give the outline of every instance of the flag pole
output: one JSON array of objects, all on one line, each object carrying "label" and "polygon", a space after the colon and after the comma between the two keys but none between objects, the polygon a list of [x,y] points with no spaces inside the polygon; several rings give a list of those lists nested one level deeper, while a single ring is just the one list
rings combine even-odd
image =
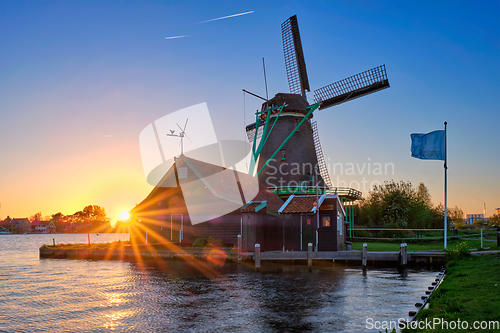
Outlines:
[{"label": "flag pole", "polygon": [[446,251],[447,247],[447,167],[447,144],[446,139],[447,141],[447,136],[446,129],[447,123],[445,120],[444,125],[445,126],[444,133],[445,152],[444,169],[444,248]]}]

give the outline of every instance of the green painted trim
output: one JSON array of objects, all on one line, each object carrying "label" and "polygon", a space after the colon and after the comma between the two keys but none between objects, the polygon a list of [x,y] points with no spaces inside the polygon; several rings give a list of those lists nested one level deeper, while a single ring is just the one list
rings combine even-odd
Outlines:
[{"label": "green painted trim", "polygon": [[[275,125],[278,119],[279,118],[284,107],[283,105],[281,108],[280,106],[279,112],[275,118],[274,122],[266,137],[264,142],[267,142],[268,138],[269,138],[270,134],[274,128]],[[259,153],[260,155],[260,152]]]},{"label": "green painted trim", "polygon": [[[249,174],[252,175],[256,164],[257,159],[261,152],[278,118],[286,104],[283,105],[283,106],[265,110],[265,111],[256,113],[256,125],[255,129],[254,140],[252,148],[252,152],[251,161],[249,169]],[[263,112],[267,112],[266,119],[261,140],[258,147],[256,147],[256,141],[261,119],[260,120],[259,114],[265,113]],[[271,112],[272,112],[278,109],[280,110],[277,117],[268,133],[267,131],[271,117]]]},{"label": "green painted trim", "polygon": [[274,157],[282,148],[284,146],[297,130],[309,117],[319,106],[320,102],[317,103],[312,105],[305,109],[310,108],[309,112],[307,114],[294,129],[288,136],[284,141],[271,156],[257,173],[257,176],[261,175],[260,174],[270,162]]},{"label": "green painted trim", "polygon": [[255,212],[257,212],[266,207],[267,205],[267,201],[262,201],[260,205],[255,208]]}]

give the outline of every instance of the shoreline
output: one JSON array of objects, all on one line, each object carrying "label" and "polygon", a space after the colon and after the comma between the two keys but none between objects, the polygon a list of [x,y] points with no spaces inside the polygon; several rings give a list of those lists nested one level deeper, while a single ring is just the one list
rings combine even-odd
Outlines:
[{"label": "shoreline", "polygon": [[[448,262],[445,276],[428,298],[428,307],[422,307],[415,316],[416,322],[429,321],[439,321],[442,325],[437,327],[436,332],[453,332],[457,331],[468,332],[497,332],[500,328],[500,288],[500,255],[498,251],[493,253],[473,253],[469,256],[453,260]],[[452,323],[465,322],[469,327],[465,329],[451,329],[443,328],[444,322]],[[499,325],[494,328],[474,328],[473,324],[482,322],[491,325]],[[420,329],[411,329],[407,328],[401,332],[420,332]]]}]

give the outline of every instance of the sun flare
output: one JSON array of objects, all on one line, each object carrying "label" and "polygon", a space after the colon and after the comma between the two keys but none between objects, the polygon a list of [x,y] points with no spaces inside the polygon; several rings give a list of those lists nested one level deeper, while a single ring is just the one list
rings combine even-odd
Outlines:
[{"label": "sun flare", "polygon": [[122,211],[124,212],[121,212],[119,216],[120,220],[124,221],[128,219],[129,219],[130,216],[128,212],[126,211]]}]

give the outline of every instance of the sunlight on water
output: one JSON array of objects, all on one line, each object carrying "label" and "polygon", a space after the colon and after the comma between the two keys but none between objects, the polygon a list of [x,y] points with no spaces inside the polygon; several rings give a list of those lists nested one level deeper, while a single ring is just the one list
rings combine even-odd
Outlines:
[{"label": "sunlight on water", "polygon": [[[397,320],[406,315],[434,279],[436,273],[428,271],[409,271],[407,277],[393,269],[369,269],[365,276],[359,268],[343,266],[315,268],[310,274],[305,267],[293,266],[270,268],[259,273],[250,268],[229,262],[214,252],[211,266],[218,274],[205,275],[194,267],[182,261],[168,262],[160,268],[118,261],[63,260],[38,259],[38,247],[55,239],[59,242],[86,242],[86,235],[0,235],[0,332],[53,332],[66,331],[91,332],[124,331],[135,332],[182,331],[205,332],[234,331],[257,332],[364,332],[367,317],[379,320]],[[103,241],[128,240],[128,234],[103,234],[92,237]]]}]

